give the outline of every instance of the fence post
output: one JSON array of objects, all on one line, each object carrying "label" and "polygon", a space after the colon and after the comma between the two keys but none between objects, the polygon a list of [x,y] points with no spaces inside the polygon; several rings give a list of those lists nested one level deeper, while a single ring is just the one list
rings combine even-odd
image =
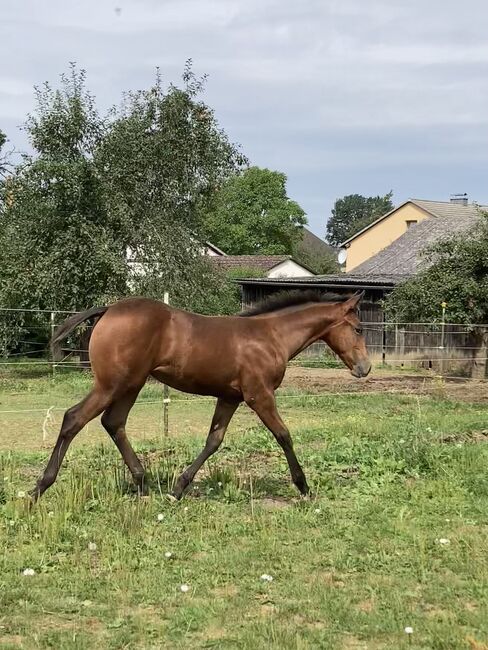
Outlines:
[{"label": "fence post", "polygon": [[[163,384],[163,434],[168,437],[169,431],[169,405],[170,401],[169,392],[169,387],[165,384]],[[169,293],[164,291],[163,302],[169,306]]]},{"label": "fence post", "polygon": [[383,311],[382,318],[382,364],[386,366],[386,326],[385,315]]},{"label": "fence post", "polygon": [[[55,326],[55,312],[51,311],[50,316],[51,341],[52,340],[54,336]],[[54,382],[55,376],[55,360],[51,352],[52,366],[52,378]]]},{"label": "fence post", "polygon": [[483,328],[479,328],[476,333],[472,338],[473,342],[476,342],[476,348],[473,352],[472,357],[472,361],[471,378],[476,379],[485,379],[487,376],[488,363],[487,356],[487,331]]}]

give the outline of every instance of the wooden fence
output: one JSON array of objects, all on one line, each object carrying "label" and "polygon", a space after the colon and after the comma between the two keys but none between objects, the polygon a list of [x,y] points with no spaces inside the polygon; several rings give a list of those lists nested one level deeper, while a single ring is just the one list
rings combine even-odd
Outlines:
[{"label": "wooden fence", "polygon": [[[480,378],[488,378],[488,325],[471,325],[412,323],[384,323],[372,321],[363,323],[363,330],[370,357],[374,361],[396,366],[432,369],[443,374]],[[308,359],[319,358],[326,353],[326,345],[317,342],[300,355]]]}]

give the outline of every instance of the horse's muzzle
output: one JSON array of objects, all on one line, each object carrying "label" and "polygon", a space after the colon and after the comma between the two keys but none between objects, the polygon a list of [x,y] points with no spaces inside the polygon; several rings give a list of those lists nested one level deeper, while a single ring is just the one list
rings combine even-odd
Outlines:
[{"label": "horse's muzzle", "polygon": [[366,377],[370,373],[372,365],[369,360],[365,360],[356,364],[351,371],[351,373],[354,377],[359,378]]}]

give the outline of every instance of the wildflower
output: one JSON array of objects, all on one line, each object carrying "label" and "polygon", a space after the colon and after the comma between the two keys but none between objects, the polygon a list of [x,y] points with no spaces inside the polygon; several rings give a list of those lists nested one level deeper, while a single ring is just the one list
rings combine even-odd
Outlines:
[{"label": "wildflower", "polygon": [[159,521],[163,521],[164,519],[164,514],[160,513],[157,516],[157,520]]},{"label": "wildflower", "polygon": [[17,496],[19,498],[25,498],[26,494],[25,491],[18,491]]},{"label": "wildflower", "polygon": [[88,550],[92,552],[96,551],[97,549],[97,544],[94,542],[89,542],[88,545]]},{"label": "wildflower", "polygon": [[170,558],[171,558],[173,554],[171,553],[173,552],[167,551],[164,554],[165,558],[169,559]]},{"label": "wildflower", "polygon": [[448,545],[450,544],[450,540],[446,538],[442,538],[438,539],[439,544],[444,545]]},{"label": "wildflower", "polygon": [[404,444],[405,442],[405,440],[404,439],[400,439],[399,442],[399,444]]},{"label": "wildflower", "polygon": [[54,518],[54,511],[49,511],[48,513],[48,517],[52,518],[53,516]]},{"label": "wildflower", "polygon": [[268,574],[262,574],[260,577],[261,580],[267,582],[272,582],[274,577]]},{"label": "wildflower", "polygon": [[315,514],[320,514],[321,511],[320,508],[317,508],[314,510]]},{"label": "wildflower", "polygon": [[223,484],[221,481],[218,481],[218,487],[220,487],[221,488]]},{"label": "wildflower", "polygon": [[408,635],[412,634],[413,632],[413,627],[409,626],[406,626],[404,629],[405,633]]},{"label": "wildflower", "polygon": [[26,568],[25,570],[24,568],[23,575],[26,576],[34,576],[35,574],[35,570],[31,568]]},{"label": "wildflower", "polygon": [[189,585],[185,584],[182,584],[180,587],[181,592],[186,593],[188,592],[190,588]]},{"label": "wildflower", "polygon": [[183,512],[187,512],[188,510],[188,506],[185,506],[183,510],[185,511]]},{"label": "wildflower", "polygon": [[14,520],[10,520],[9,523],[10,526],[14,526],[15,525],[15,521]]}]

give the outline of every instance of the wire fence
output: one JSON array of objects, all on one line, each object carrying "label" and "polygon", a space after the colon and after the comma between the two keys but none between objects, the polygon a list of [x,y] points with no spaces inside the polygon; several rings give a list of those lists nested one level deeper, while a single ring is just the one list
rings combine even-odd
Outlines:
[{"label": "wire fence", "polygon": [[[0,424],[8,426],[8,420],[19,418],[29,429],[42,431],[42,440],[46,441],[60,423],[58,415],[77,402],[60,394],[59,387],[69,374],[79,378],[90,372],[87,350],[91,327],[82,328],[66,345],[63,361],[55,361],[49,357],[48,342],[56,326],[74,312],[51,310],[0,309]],[[363,328],[368,350],[375,368],[423,371],[426,380],[434,381],[442,376],[444,380],[455,382],[483,382],[487,379],[488,359],[488,325],[480,324],[439,323],[390,323],[364,322]],[[148,420],[148,431],[168,435],[177,420],[183,423],[190,419],[191,411],[199,405],[209,404],[209,412],[214,399],[209,397],[184,397],[177,393],[159,392],[152,389],[147,396],[141,395],[134,408]],[[344,368],[342,361],[321,341],[308,348],[289,363],[291,367],[310,369],[311,373],[319,370]],[[299,400],[323,400],[342,395],[360,396],[377,394],[378,389],[373,386],[356,391],[338,383],[338,390],[334,390],[334,379],[330,390],[297,395],[278,395],[278,403],[295,403]],[[387,387],[382,385],[380,389],[383,393],[402,394],[415,400],[426,396],[421,389],[413,391],[400,385]],[[49,385],[35,393],[35,383],[30,379],[49,380]],[[80,400],[84,395],[88,381],[80,383]]]}]

